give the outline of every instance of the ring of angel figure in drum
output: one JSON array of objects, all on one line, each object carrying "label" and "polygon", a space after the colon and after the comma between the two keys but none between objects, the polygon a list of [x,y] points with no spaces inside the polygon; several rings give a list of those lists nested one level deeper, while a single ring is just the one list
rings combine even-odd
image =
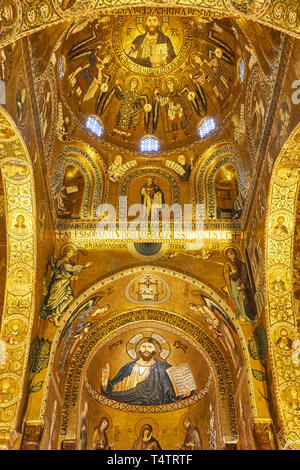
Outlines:
[{"label": "ring of angel figure in drum", "polygon": [[[238,78],[240,61],[245,59],[241,54],[239,31],[230,19],[225,18],[217,24],[213,21],[202,24],[193,17],[160,16],[153,15],[137,15],[104,16],[90,20],[87,32],[80,21],[71,26],[60,50],[57,65],[57,74],[60,85],[62,101],[59,105],[59,118],[62,140],[69,130],[69,114],[77,125],[89,133],[92,138],[99,139],[110,149],[134,152],[144,155],[139,143],[146,136],[155,136],[161,153],[192,145],[199,141],[199,125],[207,118],[214,118],[217,133],[232,114],[237,104],[244,85]],[[49,136],[49,122],[41,116],[45,136]],[[47,103],[47,89],[42,96],[45,106],[40,105],[41,114],[46,105],[51,108],[51,102]],[[177,165],[180,173],[186,170]],[[236,33],[231,30],[234,26]]]},{"label": "ring of angel figure in drum", "polygon": [[179,66],[186,58],[191,46],[191,36],[187,22],[176,17],[160,16],[155,15],[135,16],[120,16],[114,26],[112,40],[116,54],[123,65],[135,73],[146,75],[159,75],[171,72]]}]

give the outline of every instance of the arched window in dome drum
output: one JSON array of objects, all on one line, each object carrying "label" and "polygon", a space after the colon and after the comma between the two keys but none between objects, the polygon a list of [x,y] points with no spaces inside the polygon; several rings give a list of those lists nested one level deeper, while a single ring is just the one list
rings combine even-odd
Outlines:
[{"label": "arched window in dome drum", "polygon": [[214,119],[212,118],[208,118],[204,120],[203,120],[199,127],[198,131],[199,133],[200,138],[204,138],[205,137],[209,134],[213,132],[216,128],[216,124]]},{"label": "arched window in dome drum", "polygon": [[159,140],[152,136],[148,136],[141,139],[140,144],[140,151],[143,152],[148,152],[150,153],[159,151]]},{"label": "arched window in dome drum", "polygon": [[92,132],[92,133],[98,137],[101,137],[103,133],[103,127],[98,118],[97,118],[93,116],[89,116],[86,121],[86,128]]}]

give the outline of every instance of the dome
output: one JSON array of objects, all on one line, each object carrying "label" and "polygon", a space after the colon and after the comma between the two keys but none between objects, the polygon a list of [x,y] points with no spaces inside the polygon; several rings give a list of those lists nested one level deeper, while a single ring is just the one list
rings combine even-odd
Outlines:
[{"label": "dome", "polygon": [[[66,32],[57,67],[62,97],[65,105],[78,125],[109,148],[121,148],[125,151],[141,153],[139,142],[147,136],[158,140],[157,147],[163,152],[190,146],[206,138],[207,134],[198,131],[202,123],[214,121],[213,132],[218,133],[232,114],[244,86],[240,77],[240,64],[244,62],[241,51],[238,26],[228,18],[208,21],[195,17],[186,17],[124,14],[95,19],[83,27],[82,23],[75,24]],[[91,118],[95,120],[100,133],[94,132],[87,124]]]}]

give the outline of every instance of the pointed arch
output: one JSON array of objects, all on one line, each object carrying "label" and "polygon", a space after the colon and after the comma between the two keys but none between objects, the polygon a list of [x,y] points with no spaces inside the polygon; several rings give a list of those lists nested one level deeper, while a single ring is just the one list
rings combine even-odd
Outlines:
[{"label": "pointed arch", "polygon": [[[293,295],[293,282],[292,278],[294,238],[296,215],[300,178],[300,125],[290,136],[277,159],[273,169],[269,190],[265,231],[266,232],[265,273],[266,324],[270,348],[270,361],[273,372],[273,384],[278,414],[280,429],[278,436],[284,448],[300,449],[300,411],[294,406],[292,401],[288,399],[290,390],[294,388],[299,390],[300,384],[298,372],[299,366],[295,360],[295,351],[293,345],[286,351],[278,347],[278,336],[283,327],[287,332],[288,337],[294,340],[298,338],[296,312]],[[279,216],[291,221],[287,232],[279,235],[273,230]]]},{"label": "pointed arch", "polygon": [[241,162],[230,155],[228,155],[221,158],[217,161],[212,169],[208,173],[206,178],[207,196],[207,201],[205,211],[207,217],[212,215],[216,220],[217,216],[217,205],[215,189],[214,183],[216,175],[219,169],[223,167],[224,165],[229,164],[233,166],[235,170],[238,184],[238,189],[241,193],[244,198],[246,197],[245,175],[243,173],[240,163]]},{"label": "pointed arch", "polygon": [[[235,167],[239,186],[239,190],[244,197],[247,195],[248,186],[245,171],[242,161],[242,158],[236,145],[231,142],[223,142],[208,149],[201,157],[197,168],[195,172],[196,196],[196,200],[197,204],[205,205],[205,214],[208,218],[211,212],[216,219],[216,200],[214,192],[213,180],[216,172],[223,164],[229,163]],[[206,188],[208,194],[207,201],[205,200]]]},{"label": "pointed arch", "polygon": [[[147,321],[161,322],[171,326],[177,324],[184,334],[188,334],[202,346],[210,341],[210,352],[213,342],[192,320],[171,309],[166,302],[162,309],[139,307],[130,308],[124,307],[124,311],[120,314],[113,311],[111,315],[99,321],[96,327],[81,339],[79,343],[69,342],[70,336],[74,330],[73,320],[78,317],[77,312],[81,311],[82,307],[96,297],[98,292],[102,295],[107,290],[117,289],[119,293],[118,283],[123,283],[127,277],[134,275],[140,276],[148,272],[155,276],[168,276],[168,282],[179,281],[189,283],[192,289],[197,289],[213,299],[216,304],[224,311],[234,326],[238,335],[243,357],[243,368],[249,389],[250,400],[253,417],[257,416],[256,406],[251,373],[251,369],[247,345],[241,328],[232,311],[216,292],[202,281],[185,273],[162,266],[142,265],[117,271],[94,282],[76,298],[65,313],[53,339],[48,368],[40,411],[40,418],[42,422],[49,413],[49,406],[48,399],[54,389],[61,406],[63,428],[69,438],[68,423],[76,421],[76,407],[78,403],[78,392],[83,380],[83,369],[90,354],[97,345],[97,338],[99,333],[99,341],[106,338],[113,330],[142,320]],[[56,385],[55,371],[58,371],[59,367],[64,374]],[[216,370],[224,372],[223,367],[216,361]],[[228,381],[220,376],[220,387]],[[69,358],[60,365],[62,357]],[[227,435],[234,439],[234,433]],[[224,354],[221,349],[217,355]]]},{"label": "pointed arch", "polygon": [[[35,308],[36,256],[36,205],[33,169],[29,153],[21,135],[12,119],[4,109],[0,106],[0,165],[3,177],[7,234],[7,261],[5,295],[0,338],[6,344],[6,362],[0,373],[0,394],[7,392],[2,398],[0,408],[0,447],[8,448],[12,433],[18,428],[22,405],[24,385],[26,381],[27,363],[29,355],[29,348]],[[22,332],[13,343],[5,333],[5,327],[16,318],[23,324]],[[21,234],[16,223],[16,218],[22,215],[23,227]]]},{"label": "pointed arch", "polygon": [[97,209],[102,200],[104,192],[103,164],[102,159],[98,158],[98,163],[101,164],[101,169],[88,152],[75,143],[71,143],[65,146],[60,157],[59,162],[56,168],[53,183],[53,192],[55,199],[63,187],[64,174],[67,165],[71,164],[78,168],[82,173],[84,177],[86,185],[83,198],[82,209],[82,217],[86,219],[97,217]]}]

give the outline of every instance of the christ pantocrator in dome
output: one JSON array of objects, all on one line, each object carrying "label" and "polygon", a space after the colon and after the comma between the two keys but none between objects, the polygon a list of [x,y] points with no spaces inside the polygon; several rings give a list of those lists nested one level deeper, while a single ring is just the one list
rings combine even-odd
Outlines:
[{"label": "christ pantocrator in dome", "polygon": [[130,57],[132,61],[139,65],[146,67],[158,67],[169,64],[176,56],[171,39],[160,30],[161,20],[158,16],[147,16],[143,23],[146,32],[136,37],[131,44],[126,49],[126,54]]}]

